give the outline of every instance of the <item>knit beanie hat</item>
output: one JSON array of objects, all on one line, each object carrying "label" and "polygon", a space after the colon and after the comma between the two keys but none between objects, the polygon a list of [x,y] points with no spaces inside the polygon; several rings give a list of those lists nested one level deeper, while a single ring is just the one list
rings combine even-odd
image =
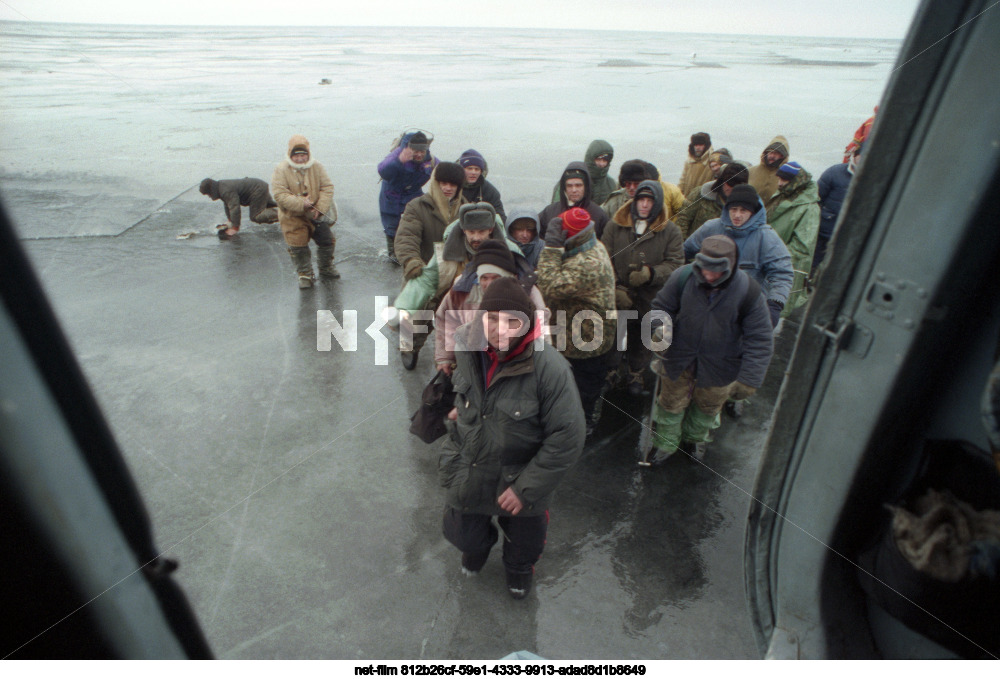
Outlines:
[{"label": "knit beanie hat", "polygon": [[721,284],[731,277],[736,268],[737,260],[737,247],[734,241],[726,235],[714,235],[705,238],[699,251],[695,256],[693,267],[700,272],[707,271],[724,274],[716,282],[709,283],[699,276],[700,280],[713,287]]},{"label": "knit beanie hat", "polygon": [[[481,243],[471,263],[479,276],[485,273],[497,273],[502,276],[513,276],[516,272],[516,265],[512,254],[507,245],[500,241],[491,239]],[[490,270],[483,271],[484,267]]]},{"label": "knit beanie hat", "polygon": [[468,149],[462,153],[457,163],[463,168],[471,166],[479,167],[481,169],[485,171],[487,167],[486,162],[482,155],[477,151],[473,149]]},{"label": "knit beanie hat", "polygon": [[211,191],[213,184],[213,180],[210,178],[206,178],[201,181],[199,188],[201,194],[205,195],[209,195]]},{"label": "knit beanie hat", "polygon": [[627,182],[640,182],[649,178],[646,173],[646,168],[641,160],[630,160],[623,163],[620,169],[619,180],[619,184],[623,185]]},{"label": "knit beanie hat", "polygon": [[481,310],[488,312],[505,312],[513,314],[520,313],[525,317],[530,325],[533,321],[534,313],[534,306],[530,298],[516,278],[501,278],[493,282],[484,293],[480,306]]},{"label": "knit beanie hat", "polygon": [[783,164],[776,172],[777,177],[790,181],[796,177],[801,169],[801,165],[798,163],[793,161]]},{"label": "knit beanie hat", "polygon": [[582,208],[574,207],[560,215],[564,230],[570,238],[576,235],[593,223],[588,212]]},{"label": "knit beanie hat", "polygon": [[421,131],[418,131],[408,140],[408,147],[414,151],[424,151],[428,150],[430,143],[425,133]]},{"label": "knit beanie hat", "polygon": [[460,228],[464,230],[491,230],[495,228],[495,223],[496,213],[494,208],[490,203],[484,202],[472,203],[462,205],[459,210],[459,220]]},{"label": "knit beanie hat", "polygon": [[723,184],[733,187],[742,184],[748,184],[748,170],[746,166],[737,162],[733,162],[726,165],[722,170],[718,178],[712,185],[712,191],[717,192],[720,190]]},{"label": "knit beanie hat", "polygon": [[441,162],[435,167],[434,174],[435,180],[439,183],[449,183],[460,187],[464,185],[465,181],[465,176],[464,171],[461,166],[456,163],[446,162]]},{"label": "knit beanie hat", "polygon": [[726,210],[734,206],[740,206],[746,208],[752,213],[756,213],[760,207],[758,194],[754,187],[748,184],[740,184],[733,187],[725,205]]}]

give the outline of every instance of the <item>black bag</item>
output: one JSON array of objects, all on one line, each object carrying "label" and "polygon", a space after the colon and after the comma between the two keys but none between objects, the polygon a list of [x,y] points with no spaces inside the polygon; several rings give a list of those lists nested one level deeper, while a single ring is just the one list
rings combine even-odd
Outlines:
[{"label": "black bag", "polygon": [[440,369],[424,389],[422,395],[422,403],[415,413],[411,417],[411,423],[409,431],[417,436],[426,443],[432,443],[438,439],[446,433],[445,420],[454,403],[455,395],[450,377]]}]

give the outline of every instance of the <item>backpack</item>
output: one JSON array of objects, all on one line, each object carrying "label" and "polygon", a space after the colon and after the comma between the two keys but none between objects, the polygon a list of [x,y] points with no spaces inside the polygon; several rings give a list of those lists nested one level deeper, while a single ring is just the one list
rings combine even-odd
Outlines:
[{"label": "backpack", "polygon": [[[737,322],[741,324],[744,318],[752,311],[761,292],[761,287],[754,279],[748,276],[748,287],[745,295],[740,304],[737,317]],[[684,289],[693,271],[693,264],[686,264],[680,271],[678,282],[681,293],[678,298],[680,301]]]}]

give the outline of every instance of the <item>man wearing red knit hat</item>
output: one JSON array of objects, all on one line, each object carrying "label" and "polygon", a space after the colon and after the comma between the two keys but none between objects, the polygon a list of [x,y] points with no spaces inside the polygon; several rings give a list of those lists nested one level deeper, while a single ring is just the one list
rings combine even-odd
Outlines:
[{"label": "man wearing red knit hat", "polygon": [[610,258],[604,246],[598,241],[590,214],[583,208],[571,208],[552,220],[546,229],[545,244],[536,269],[538,276],[537,285],[550,308],[554,335],[553,344],[570,362],[586,416],[588,436],[592,433],[597,421],[597,406],[608,365],[608,357],[615,344],[616,323],[613,312],[615,308],[615,277]]}]

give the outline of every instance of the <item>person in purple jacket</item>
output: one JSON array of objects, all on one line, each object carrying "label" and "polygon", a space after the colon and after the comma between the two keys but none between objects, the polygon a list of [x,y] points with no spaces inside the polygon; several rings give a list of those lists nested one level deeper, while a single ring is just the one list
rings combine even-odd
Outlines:
[{"label": "person in purple jacket", "polygon": [[433,137],[429,139],[423,131],[406,132],[401,138],[399,145],[390,152],[378,166],[378,172],[381,178],[379,205],[383,229],[386,236],[389,260],[398,265],[394,251],[394,240],[401,216],[408,202],[422,195],[422,186],[429,181],[434,167],[439,161],[429,153],[429,147]]}]

